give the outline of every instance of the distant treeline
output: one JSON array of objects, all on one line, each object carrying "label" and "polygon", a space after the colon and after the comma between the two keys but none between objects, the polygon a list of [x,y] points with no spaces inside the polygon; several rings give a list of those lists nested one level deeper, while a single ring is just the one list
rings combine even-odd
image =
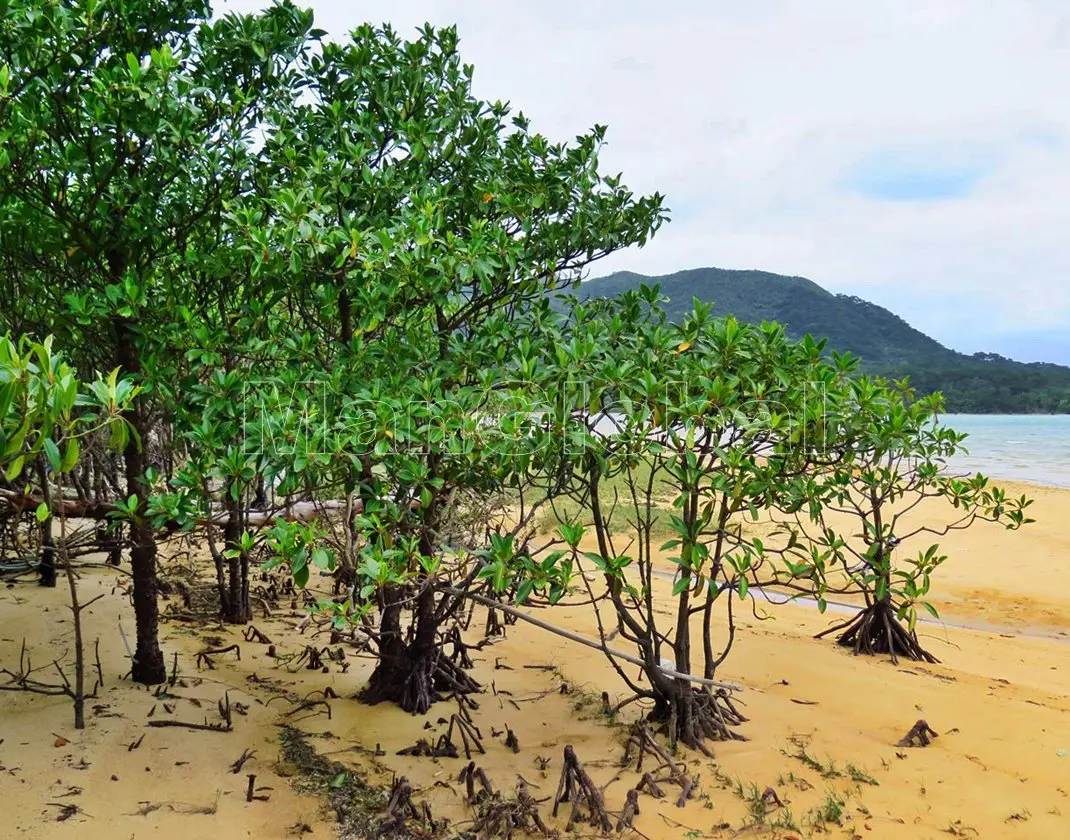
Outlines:
[{"label": "distant treeline", "polygon": [[899,378],[907,375],[921,394],[941,391],[945,395],[947,411],[958,413],[1070,413],[1070,367],[1044,363],[1022,363],[989,353],[967,355],[951,350],[913,327],[887,309],[854,296],[833,294],[807,279],[764,272],[701,268],[655,278],[623,271],[586,282],[580,288],[580,297],[612,297],[642,284],[658,284],[671,301],[665,308],[672,318],[690,310],[692,298],[713,303],[716,314],[732,314],[746,322],[777,321],[783,323],[794,338],[806,333],[829,339],[829,348],[842,352],[849,351],[861,357],[868,371]]}]

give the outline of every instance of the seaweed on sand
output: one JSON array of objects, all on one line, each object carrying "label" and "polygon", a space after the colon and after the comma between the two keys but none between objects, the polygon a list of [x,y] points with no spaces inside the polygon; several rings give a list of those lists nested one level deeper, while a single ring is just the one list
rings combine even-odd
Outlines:
[{"label": "seaweed on sand", "polygon": [[[297,770],[290,782],[298,792],[323,797],[338,819],[341,838],[408,837],[411,832],[403,825],[395,830],[388,827],[391,816],[389,812],[391,789],[373,784],[353,768],[331,760],[318,753],[299,729],[284,724],[279,726],[282,760]],[[420,837],[435,836],[438,821],[434,824],[420,824]]]}]

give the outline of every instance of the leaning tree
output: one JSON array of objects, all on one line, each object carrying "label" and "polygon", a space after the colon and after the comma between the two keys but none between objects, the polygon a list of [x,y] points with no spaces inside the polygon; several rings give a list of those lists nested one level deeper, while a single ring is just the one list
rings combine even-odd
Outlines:
[{"label": "leaning tree", "polygon": [[1030,522],[1025,511],[1032,501],[1025,496],[1012,497],[981,474],[957,476],[949,459],[963,450],[966,436],[939,422],[943,398],[938,394],[917,398],[906,383],[860,375],[828,405],[835,405],[835,419],[822,443],[833,456],[807,478],[806,495],[814,503],[795,511],[783,528],[791,535],[792,549],[784,558],[782,583],[813,597],[823,613],[831,596],[855,596],[865,604],[849,619],[818,633],[819,638],[838,632],[837,643],[862,654],[883,653],[936,663],[936,658],[922,647],[917,632],[919,606],[938,619],[937,609],[928,601],[932,575],[947,558],[934,541],[910,555],[906,543],[923,538],[937,538],[986,520],[1014,530]]}]

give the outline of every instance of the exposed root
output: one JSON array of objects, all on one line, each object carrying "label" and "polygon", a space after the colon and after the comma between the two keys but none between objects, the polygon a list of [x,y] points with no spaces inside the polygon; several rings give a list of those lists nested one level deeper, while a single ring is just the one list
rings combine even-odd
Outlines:
[{"label": "exposed root", "polygon": [[443,654],[439,647],[429,655],[416,661],[406,660],[403,673],[398,665],[391,666],[385,661],[381,660],[360,697],[361,701],[369,705],[374,705],[380,702],[394,702],[404,710],[413,714],[425,714],[434,703],[442,701],[447,695],[452,694],[462,703],[474,708],[478,705],[467,696],[481,691],[481,686],[460,666]]},{"label": "exposed root", "polygon": [[236,774],[240,773],[246,762],[247,762],[257,755],[255,750],[245,749],[238,759],[231,764],[230,771],[232,774]]},{"label": "exposed root", "polygon": [[573,803],[573,811],[569,818],[566,831],[571,832],[577,823],[584,818],[579,806],[583,804],[587,809],[586,821],[607,835],[612,829],[612,824],[606,811],[601,791],[595,785],[580,763],[571,744],[564,747],[564,764],[554,800],[553,815],[557,816],[560,804],[569,802]]},{"label": "exposed root", "polygon": [[838,632],[837,641],[839,645],[853,649],[854,653],[867,655],[888,654],[896,664],[899,656],[915,661],[938,663],[938,659],[922,648],[916,632],[909,630],[897,619],[892,604],[886,600],[874,603],[860,612],[848,621],[838,624],[818,634],[814,638],[820,638]]},{"label": "exposed root", "polygon": [[236,656],[237,660],[241,660],[240,646],[236,643],[225,647],[219,648],[211,648],[203,650],[197,653],[196,658],[196,664],[199,669],[203,665],[210,670],[214,670],[215,666],[212,657],[230,652],[234,652]]},{"label": "exposed root", "polygon": [[270,797],[266,795],[256,793],[261,790],[270,790],[270,788],[264,787],[256,787],[256,774],[247,774],[247,781],[246,802],[261,801],[268,801]]},{"label": "exposed root", "polygon": [[272,641],[268,636],[252,625],[249,625],[244,634],[245,642],[251,642],[255,641],[261,644],[271,645]]},{"label": "exposed root", "polygon": [[928,724],[924,719],[919,719],[911,728],[906,735],[897,742],[896,746],[903,747],[909,747],[913,746],[922,747],[928,746],[938,735]]},{"label": "exposed root", "polygon": [[626,797],[626,802],[616,826],[616,830],[619,834],[626,828],[634,828],[634,818],[640,814],[640,808],[638,798],[638,790],[634,788],[628,791]]},{"label": "exposed root", "polygon": [[488,643],[489,639],[485,639],[474,645],[466,644],[462,638],[459,626],[453,626],[446,637],[446,642],[452,645],[452,651],[449,658],[452,663],[462,669],[470,669],[474,667],[474,663],[467,652],[471,650],[481,650]]},{"label": "exposed root", "polygon": [[679,690],[672,696],[659,699],[648,718],[667,734],[671,744],[681,743],[708,756],[713,757],[704,743],[709,740],[748,740],[733,729],[748,720],[737,707],[727,689],[719,688],[714,691],[704,687],[677,684]]},{"label": "exposed root", "polygon": [[412,801],[413,788],[405,777],[395,778],[392,786],[390,798],[387,805],[387,816],[378,831],[378,835],[397,833],[404,831],[409,818],[415,819],[419,817],[419,813]]},{"label": "exposed root", "polygon": [[439,757],[458,758],[459,754],[456,746],[443,735],[433,744],[425,739],[418,739],[414,745],[397,751],[397,755],[407,756],[441,758]]},{"label": "exposed root", "polygon": [[487,639],[505,635],[505,627],[499,619],[497,610],[489,609],[484,634]]},{"label": "exposed root", "polygon": [[480,840],[489,840],[489,838],[511,838],[514,832],[525,834],[538,834],[545,837],[553,836],[553,833],[544,822],[538,810],[538,804],[531,794],[527,784],[523,779],[518,779],[515,791],[515,798],[509,799],[484,789],[477,794],[476,808],[477,814],[473,829]]},{"label": "exposed root", "polygon": [[[331,654],[329,647],[318,648],[312,645],[306,645],[299,654],[292,654],[281,656],[276,653],[276,657],[281,664],[285,665],[289,673],[295,673],[303,663],[305,670],[316,670],[325,673],[329,670],[323,659],[325,654],[330,660]],[[269,647],[269,656],[272,651]]]},{"label": "exposed root", "polygon": [[[466,791],[466,801],[470,804],[477,804],[483,796],[495,796],[494,790],[484,770],[476,765],[474,761],[470,761],[462,770],[458,777],[458,782],[464,782]],[[478,782],[480,789],[475,788]]]},{"label": "exposed root", "polygon": [[677,807],[684,807],[697,787],[697,779],[690,777],[686,774],[686,765],[673,759],[667,750],[658,743],[644,722],[638,722],[632,729],[627,744],[623,763],[627,766],[632,760],[635,753],[636,772],[643,772],[644,757],[649,756],[654,759],[655,767],[644,774],[636,790],[645,790],[655,798],[661,798],[665,795],[660,785],[666,783],[677,784],[681,789],[681,793],[676,803]]}]

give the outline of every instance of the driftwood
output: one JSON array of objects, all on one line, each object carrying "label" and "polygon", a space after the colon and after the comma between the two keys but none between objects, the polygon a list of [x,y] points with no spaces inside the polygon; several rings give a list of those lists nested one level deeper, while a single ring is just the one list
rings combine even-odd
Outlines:
[{"label": "driftwood", "polygon": [[147,726],[160,728],[165,727],[179,727],[202,731],[227,732],[232,731],[232,726],[229,722],[221,723],[201,723],[187,722],[175,720],[153,720],[148,722]]},{"label": "driftwood", "polygon": [[[102,520],[107,519],[110,513],[115,513],[119,509],[112,503],[100,503],[74,499],[68,499],[62,500],[53,498],[51,502],[51,510],[55,516],[63,515],[70,518],[81,518]],[[46,501],[40,494],[22,493],[0,487],[0,499],[4,499],[16,512],[32,511]]]},{"label": "driftwood", "polygon": [[[345,500],[327,500],[321,502],[299,501],[268,511],[250,509],[242,512],[241,517],[243,525],[254,526],[271,525],[278,521],[308,522],[328,513],[346,511]],[[55,514],[63,514],[68,517],[104,520],[110,518],[110,514],[118,512],[119,508],[113,502],[96,502],[74,499],[52,500],[52,509]],[[18,512],[35,510],[45,499],[39,494],[24,493],[0,488],[0,497]],[[219,511],[201,520],[199,524],[229,525],[229,514],[217,503],[212,503],[210,510]],[[352,511],[357,514],[363,513],[363,501],[355,498],[352,503]],[[418,502],[413,501],[411,506],[418,507]]]}]

